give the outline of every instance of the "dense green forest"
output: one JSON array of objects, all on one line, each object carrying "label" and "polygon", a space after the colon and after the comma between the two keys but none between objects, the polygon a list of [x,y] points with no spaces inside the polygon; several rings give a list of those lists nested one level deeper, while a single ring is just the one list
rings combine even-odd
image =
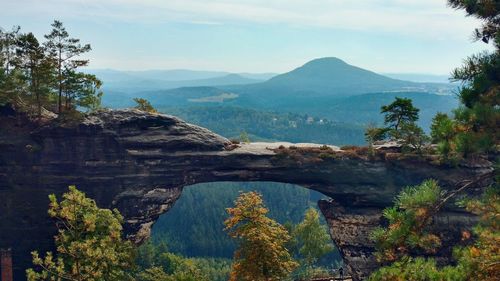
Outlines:
[{"label": "dense green forest", "polygon": [[[305,212],[310,206],[316,206],[316,202],[325,196],[319,193],[294,185],[268,182],[248,183],[209,183],[196,185],[185,188],[180,198],[168,213],[162,215],[153,228],[153,241],[157,244],[167,240],[169,249],[173,252],[193,257],[218,257],[231,258],[235,248],[234,242],[223,231],[223,222],[227,215],[225,210],[236,198],[240,192],[256,190],[262,194],[266,205],[270,211],[269,216],[281,223],[291,223],[296,224],[302,220]],[[335,252],[321,260],[325,266],[339,260],[338,252]]]},{"label": "dense green forest", "polygon": [[199,107],[177,108],[159,108],[160,111],[170,114],[178,116],[189,122],[205,127],[225,137],[237,139],[242,132],[248,133],[251,141],[277,141],[300,142],[325,143],[338,145],[351,144],[364,144],[363,136],[364,126],[358,125],[331,121],[325,118],[320,118],[303,114],[289,113],[276,113],[245,108],[237,107],[220,107]]},{"label": "dense green forest", "polygon": [[[415,105],[422,110],[419,125],[428,131],[432,117],[438,112],[449,113],[458,106],[458,99],[453,95],[448,94],[444,95],[413,91],[366,93],[358,95],[345,97],[327,96],[311,97],[307,95],[290,98],[279,98],[270,93],[265,97],[260,98],[256,96],[241,96],[237,99],[225,100],[221,102],[191,102],[190,99],[200,99],[206,97],[219,97],[227,92],[209,87],[199,88],[181,88],[167,91],[141,92],[130,94],[110,91],[103,97],[103,104],[112,108],[127,107],[133,106],[133,98],[138,97],[147,99],[157,108],[166,113],[179,114],[188,121],[195,122],[199,120],[203,121],[200,115],[204,117],[213,114],[212,119],[221,114],[222,108],[227,107],[231,109],[224,109],[225,117],[231,117],[231,119],[220,119],[222,123],[240,121],[245,125],[252,121],[242,119],[248,112],[238,116],[238,110],[252,112],[252,115],[260,114],[265,115],[285,115],[296,114],[313,117],[319,120],[326,119],[340,127],[344,126],[363,127],[370,123],[381,123],[382,119],[378,113],[381,106],[389,103],[396,97],[403,97],[412,99]],[[230,112],[234,112],[233,116],[228,116]],[[218,126],[223,128],[223,123]]]}]

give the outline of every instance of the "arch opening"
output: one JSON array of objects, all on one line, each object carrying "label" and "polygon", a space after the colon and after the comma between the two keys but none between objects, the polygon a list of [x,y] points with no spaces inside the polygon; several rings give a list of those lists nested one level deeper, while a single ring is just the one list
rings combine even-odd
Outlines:
[{"label": "arch opening", "polygon": [[[169,251],[190,258],[213,258],[231,260],[237,244],[224,232],[224,221],[227,216],[225,208],[231,207],[240,192],[256,191],[262,194],[266,206],[269,210],[269,216],[283,225],[296,225],[303,220],[305,211],[312,206],[320,212],[317,202],[328,197],[316,191],[297,185],[275,182],[262,182],[217,182],[203,183],[187,186],[183,190],[181,195],[172,208],[158,218],[153,226],[150,240],[153,244],[160,245],[165,242]],[[340,267],[343,261],[333,241],[331,241],[334,250],[320,259],[317,265],[328,270]],[[320,215],[322,225],[328,230],[330,230],[324,217]],[[296,250],[290,249],[295,258],[299,258]]]}]

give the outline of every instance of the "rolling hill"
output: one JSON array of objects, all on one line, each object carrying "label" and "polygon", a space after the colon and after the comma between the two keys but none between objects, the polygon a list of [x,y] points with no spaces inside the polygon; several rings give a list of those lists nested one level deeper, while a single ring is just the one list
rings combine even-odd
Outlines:
[{"label": "rolling hill", "polygon": [[160,70],[138,71],[121,71],[109,69],[103,69],[99,70],[88,70],[85,72],[93,74],[100,78],[104,83],[104,91],[131,93],[143,91],[153,91],[187,87],[214,86],[241,85],[258,83],[266,80],[275,75],[271,73],[246,73],[238,74],[225,72],[207,71],[177,70]]},{"label": "rolling hill", "polygon": [[295,93],[313,93],[316,95],[326,95],[330,96],[335,95],[351,95],[363,93],[386,91],[392,91],[418,87],[416,83],[393,79],[358,67],[350,65],[338,58],[330,57],[328,58],[322,58],[313,60],[287,73],[279,75],[259,84],[259,87],[265,88],[276,89],[289,92],[292,96]]},{"label": "rolling hill", "polygon": [[[390,78],[349,64],[337,58],[321,58],[309,62],[289,72],[274,77],[264,82],[239,85],[226,85],[239,79],[243,82],[240,76],[234,75],[216,78],[188,81],[199,86],[193,87],[185,87],[158,91],[122,92],[108,92],[104,99],[104,104],[113,107],[127,107],[133,105],[132,98],[137,97],[147,98],[156,108],[183,108],[196,106],[209,108],[215,106],[233,106],[257,110],[286,113],[291,112],[311,115],[336,121],[357,124],[363,124],[380,121],[379,114],[380,106],[389,103],[397,96],[403,96],[413,99],[415,104],[422,109],[422,126],[427,127],[433,114],[439,111],[448,112],[457,105],[456,99],[449,94],[454,86],[449,84],[411,82]],[[221,86],[205,85],[211,83],[223,85]]]},{"label": "rolling hill", "polygon": [[[286,108],[295,104],[306,104],[315,103],[314,99],[325,99],[340,98],[369,93],[414,92],[445,94],[450,93],[453,85],[441,83],[419,83],[393,79],[349,64],[337,58],[319,58],[311,61],[289,72],[274,77],[264,82],[247,78],[234,74],[214,78],[184,81],[163,81],[164,85],[159,85],[154,81],[144,81],[144,85],[132,92],[127,84],[122,83],[121,88],[112,87],[113,91],[118,89],[122,92],[134,93],[139,96],[151,99],[152,103],[158,103],[162,105],[170,100],[175,100],[174,105],[183,105],[178,99],[184,99],[184,106],[189,104],[189,100],[205,97],[208,103],[219,102],[229,102],[242,106],[270,108],[284,107]],[[222,100],[215,97],[214,94],[229,93],[234,94],[232,99]],[[145,91],[153,88],[162,88],[166,90]],[[171,89],[178,85],[178,89]]]}]

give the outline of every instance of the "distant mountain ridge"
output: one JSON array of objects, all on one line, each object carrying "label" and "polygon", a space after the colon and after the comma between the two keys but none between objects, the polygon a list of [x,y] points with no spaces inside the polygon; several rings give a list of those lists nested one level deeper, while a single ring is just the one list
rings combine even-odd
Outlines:
[{"label": "distant mountain ridge", "polygon": [[[178,88],[195,87],[216,87],[222,90],[237,92],[242,95],[249,94],[256,96],[263,95],[267,97],[271,94],[275,97],[282,96],[348,96],[376,92],[413,91],[432,92],[438,93],[451,88],[449,83],[421,83],[391,78],[374,72],[351,65],[338,58],[332,57],[326,57],[312,60],[289,72],[277,75],[272,73],[242,73],[238,74],[219,71],[167,70],[121,71],[108,69],[100,70],[88,70],[88,72],[95,74],[103,80],[105,90],[110,90],[131,93],[136,92],[166,90]],[[401,77],[415,78],[415,76],[406,76]]]},{"label": "distant mountain ridge", "polygon": [[315,92],[319,94],[334,95],[349,95],[362,93],[386,91],[401,89],[407,87],[415,87],[416,85],[412,82],[393,79],[349,64],[340,59],[333,57],[327,57],[313,60],[289,72],[274,77],[260,84],[263,86],[273,88],[282,88],[289,91],[300,92]]},{"label": "distant mountain ridge", "polygon": [[276,75],[273,73],[243,73],[239,74],[220,71],[206,71],[184,70],[158,70],[136,71],[122,71],[110,69],[90,69],[85,71],[94,74],[104,82],[104,89],[109,90],[127,92],[133,92],[155,90],[164,90],[185,87],[216,86],[239,85],[257,83],[262,82]]},{"label": "distant mountain ridge", "polygon": [[[161,107],[218,106],[226,105],[283,112],[298,112],[306,114],[313,113],[317,116],[338,117],[331,113],[332,110],[342,110],[335,105],[342,103],[346,98],[368,94],[395,96],[410,93],[414,100],[425,99],[427,103],[434,95],[423,94],[435,94],[451,97],[451,84],[427,83],[418,83],[390,78],[349,64],[337,58],[330,57],[312,60],[289,72],[278,75],[266,81],[258,82],[236,75],[227,75],[222,77],[190,81],[191,85],[172,89],[158,90],[130,91],[126,93],[108,93],[103,100],[105,105],[117,107],[124,107],[132,105],[132,97],[142,97],[148,99],[153,105]],[[366,97],[357,101],[361,103],[375,101],[374,97]],[[345,105],[351,108],[357,104],[350,102]],[[448,111],[448,106],[443,104],[443,111]],[[173,82],[169,82],[171,87]],[[450,99],[450,104],[454,102]],[[378,101],[376,106],[380,106]]]}]

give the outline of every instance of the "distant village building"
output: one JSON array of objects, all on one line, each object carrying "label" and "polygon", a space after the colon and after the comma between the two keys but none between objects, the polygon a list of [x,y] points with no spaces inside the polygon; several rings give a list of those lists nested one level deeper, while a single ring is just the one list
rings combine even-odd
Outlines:
[{"label": "distant village building", "polygon": [[289,121],[289,127],[296,128],[297,128],[297,122],[295,121]]},{"label": "distant village building", "polygon": [[312,117],[308,117],[306,120],[306,121],[308,124],[312,124],[314,122],[314,118]]}]

